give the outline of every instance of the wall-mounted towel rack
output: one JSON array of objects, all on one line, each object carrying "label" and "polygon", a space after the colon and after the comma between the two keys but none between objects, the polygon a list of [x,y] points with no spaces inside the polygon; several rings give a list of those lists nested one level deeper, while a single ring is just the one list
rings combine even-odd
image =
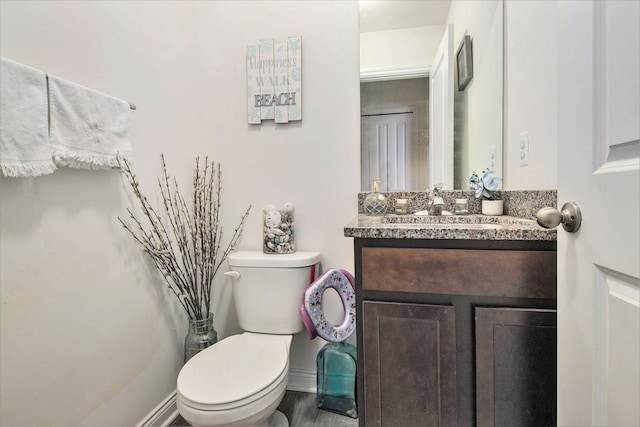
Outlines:
[{"label": "wall-mounted towel rack", "polygon": [[[135,110],[137,109],[136,105],[128,101],[129,107],[131,110]],[[49,75],[48,73],[44,73],[45,77],[48,83]]]}]

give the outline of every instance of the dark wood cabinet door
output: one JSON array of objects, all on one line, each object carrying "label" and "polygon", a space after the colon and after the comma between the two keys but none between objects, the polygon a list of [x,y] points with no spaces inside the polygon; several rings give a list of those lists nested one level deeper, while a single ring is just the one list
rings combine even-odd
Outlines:
[{"label": "dark wood cabinet door", "polygon": [[477,426],[556,426],[556,310],[509,308],[495,308],[477,307],[475,311],[476,323],[476,400]]},{"label": "dark wood cabinet door", "polygon": [[364,397],[366,426],[410,427],[415,426],[456,426],[456,372],[455,311],[453,306],[394,303],[363,301],[363,327]]}]

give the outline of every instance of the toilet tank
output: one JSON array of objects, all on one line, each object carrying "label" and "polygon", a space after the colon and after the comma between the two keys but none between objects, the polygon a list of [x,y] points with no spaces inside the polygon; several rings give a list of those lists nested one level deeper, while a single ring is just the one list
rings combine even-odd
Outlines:
[{"label": "toilet tank", "polygon": [[266,254],[260,251],[237,251],[228,255],[228,262],[233,282],[234,299],[239,325],[244,331],[274,334],[292,334],[302,331],[304,327],[298,311],[302,302],[304,290],[318,276],[320,252],[297,252],[289,254]]}]

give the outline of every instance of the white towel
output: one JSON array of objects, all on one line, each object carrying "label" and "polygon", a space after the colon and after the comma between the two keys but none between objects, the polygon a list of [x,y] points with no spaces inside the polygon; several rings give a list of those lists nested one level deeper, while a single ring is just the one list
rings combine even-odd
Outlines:
[{"label": "white towel", "polygon": [[0,58],[0,170],[5,177],[22,177],[37,176],[54,173],[56,167],[52,160],[52,151],[48,138],[48,115],[46,77],[43,72],[5,58]]},{"label": "white towel", "polygon": [[66,166],[87,169],[106,169],[119,167],[118,155],[128,159],[131,153],[131,146],[128,135],[128,122],[131,108],[127,102],[92,90],[49,74],[50,141],[54,152],[54,162],[59,166]]}]

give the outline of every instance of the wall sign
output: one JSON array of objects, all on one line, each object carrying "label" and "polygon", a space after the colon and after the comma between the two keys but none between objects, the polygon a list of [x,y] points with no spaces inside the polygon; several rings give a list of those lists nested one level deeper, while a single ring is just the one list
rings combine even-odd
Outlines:
[{"label": "wall sign", "polygon": [[290,37],[285,41],[275,41],[271,39],[260,40],[259,44],[247,46],[246,58],[247,64],[247,78],[248,124],[260,124],[262,120],[273,120],[277,123],[287,123],[291,121],[300,121],[302,117],[302,84],[301,37]]}]

